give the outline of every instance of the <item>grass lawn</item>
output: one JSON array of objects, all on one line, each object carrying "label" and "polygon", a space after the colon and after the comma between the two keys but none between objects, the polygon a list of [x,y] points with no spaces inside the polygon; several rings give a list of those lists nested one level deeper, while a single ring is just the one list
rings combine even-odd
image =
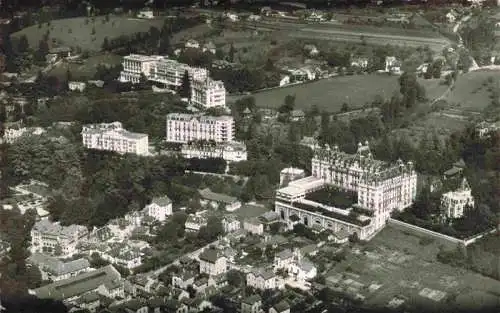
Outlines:
[{"label": "grass lawn", "polygon": [[[95,23],[90,18],[87,25],[85,25],[86,18],[82,17],[56,20],[51,21],[51,25],[47,27],[47,23],[42,24],[41,29],[37,24],[23,29],[13,34],[14,38],[22,35],[26,35],[32,48],[36,49],[40,40],[47,31],[50,30],[49,41],[49,45],[55,39],[57,43],[71,47],[79,47],[84,50],[95,51],[100,51],[103,41],[105,37],[112,39],[122,35],[131,35],[135,33],[148,31],[151,26],[156,26],[159,30],[163,24],[163,19],[155,19],[149,20],[115,16],[111,16],[109,22],[103,23],[106,17],[100,16],[95,18]],[[93,27],[96,31],[95,36],[91,34]]]},{"label": "grass lawn", "polygon": [[64,63],[54,68],[49,74],[56,76],[60,78],[65,78],[67,69],[69,68],[72,75],[75,80],[93,79],[95,73],[98,65],[106,65],[113,66],[118,64],[122,62],[122,57],[114,54],[105,53],[107,54],[103,54],[89,57],[88,59],[84,61],[84,64]]},{"label": "grass lawn", "polygon": [[265,207],[266,206],[259,206],[248,204],[244,204],[244,205],[234,212],[234,213],[240,220],[244,220],[245,219],[259,216],[264,213],[270,210]]},{"label": "grass lawn", "polygon": [[500,78],[500,71],[484,70],[479,71],[474,71],[459,76],[454,89],[446,99],[449,104],[456,106],[457,109],[462,109],[466,111],[473,111],[480,112],[491,103],[489,87],[490,85],[487,81],[489,77],[493,78],[495,85]]},{"label": "grass lawn", "polygon": [[[338,283],[342,286],[348,284],[353,285],[348,278],[362,284],[367,285],[374,283],[382,285],[377,291],[371,292],[361,289],[361,293],[367,297],[367,304],[374,306],[385,306],[394,296],[401,296],[407,299],[407,304],[424,304],[432,307],[449,308],[450,303],[446,303],[446,299],[436,302],[419,295],[420,291],[426,288],[446,293],[447,297],[451,295],[468,295],[472,290],[476,293],[471,296],[464,296],[451,302],[452,305],[471,305],[478,306],[498,303],[500,299],[498,292],[500,288],[500,282],[465,270],[438,263],[434,258],[442,242],[435,241],[421,244],[421,238],[403,230],[388,226],[366,245],[360,247],[362,253],[350,253],[345,260],[336,266],[327,276],[334,276],[339,273],[345,275],[346,269],[350,269],[353,274],[348,274]],[[487,303],[477,302],[478,298],[488,299]]]},{"label": "grass lawn", "polygon": [[[304,84],[291,86],[258,92],[252,95],[255,99],[258,107],[262,107],[277,108],[283,104],[285,96],[290,95],[296,95],[296,108],[301,109],[307,109],[314,105],[318,106],[319,110],[325,110],[331,112],[338,112],[343,103],[348,103],[351,109],[363,107],[366,103],[370,104],[378,94],[388,100],[394,93],[399,91],[398,76],[393,76],[378,74],[371,75],[359,75],[336,77],[325,79]],[[428,98],[433,99],[442,94],[447,87],[440,85],[438,80],[433,80],[427,81],[421,80],[426,88]],[[228,96],[228,102],[234,101],[244,96]]]}]

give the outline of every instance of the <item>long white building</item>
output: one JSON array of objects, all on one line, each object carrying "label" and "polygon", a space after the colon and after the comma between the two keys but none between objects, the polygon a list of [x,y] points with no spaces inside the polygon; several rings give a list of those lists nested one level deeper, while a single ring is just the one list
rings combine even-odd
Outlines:
[{"label": "long white building", "polygon": [[[339,233],[346,232],[350,234],[356,233],[360,239],[368,239],[379,230],[384,227],[386,222],[390,217],[391,212],[409,207],[416,197],[417,177],[412,162],[404,163],[399,160],[395,165],[373,159],[367,142],[365,145],[359,144],[357,153],[352,155],[338,151],[338,147],[315,148],[312,164],[312,176],[293,181],[288,186],[277,191],[275,211],[291,226],[297,222],[312,226],[329,229]],[[330,187],[356,195],[357,200],[343,208],[333,203],[321,203],[317,197],[310,197],[313,193]]]},{"label": "long white building", "polygon": [[140,155],[149,155],[149,148],[148,135],[141,133],[135,133],[125,130],[120,122],[114,122],[112,123],[105,123],[84,125],[81,132],[83,144],[86,148],[99,150],[112,151],[123,154],[126,153],[130,153]]},{"label": "long white building", "polygon": [[244,143],[235,141],[220,143],[199,141],[186,143],[182,147],[181,152],[184,158],[198,158],[202,159],[209,158],[221,158],[229,162],[247,161],[247,153],[246,146]]},{"label": "long white building", "polygon": [[198,115],[179,113],[169,113],[166,118],[166,138],[167,142],[185,143],[202,140],[209,141],[214,141],[218,143],[223,142],[229,142],[234,140],[235,130],[235,124],[232,116],[214,116]]},{"label": "long white building", "polygon": [[155,67],[156,63],[165,57],[159,56],[149,56],[136,54],[132,54],[124,57],[122,63],[123,69],[120,74],[119,82],[126,82],[139,83],[141,75],[145,75],[147,79],[150,77]]},{"label": "long white building", "polygon": [[191,85],[192,93],[191,100],[194,105],[205,108],[220,107],[225,107],[226,103],[226,90],[222,81],[216,81],[208,77],[203,80],[198,80],[194,79]]},{"label": "long white building", "polygon": [[187,70],[191,83],[191,100],[195,105],[204,108],[219,107],[225,107],[226,103],[226,90],[222,81],[216,81],[210,78],[208,70],[204,68],[193,67],[163,56],[151,56],[132,54],[123,58],[123,71],[121,72],[119,80],[125,82],[139,83],[141,75],[145,76],[147,80],[162,85],[168,89],[177,90],[181,87],[183,78]]}]

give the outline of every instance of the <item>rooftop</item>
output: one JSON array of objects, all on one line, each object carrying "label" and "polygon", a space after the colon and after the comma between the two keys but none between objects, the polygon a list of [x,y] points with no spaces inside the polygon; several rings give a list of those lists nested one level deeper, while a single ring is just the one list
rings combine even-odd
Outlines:
[{"label": "rooftop", "polygon": [[226,204],[232,204],[238,201],[237,198],[223,194],[216,193],[212,192],[209,188],[204,188],[206,189],[199,190],[199,193],[202,198],[207,200],[219,202],[222,202]]},{"label": "rooftop", "polygon": [[257,269],[252,269],[251,273],[256,276],[261,276],[264,280],[268,280],[273,278],[276,276],[274,272],[272,270],[260,268],[255,268]]},{"label": "rooftop", "polygon": [[285,311],[289,309],[290,309],[290,305],[285,301],[281,301],[273,306],[273,307],[276,311],[276,312],[280,313]]},{"label": "rooftop", "polygon": [[135,54],[131,54],[129,55],[124,57],[123,59],[126,60],[143,62],[147,62],[149,61],[151,62],[158,61],[165,58],[166,57],[160,56],[154,56]]},{"label": "rooftop", "polygon": [[211,248],[207,248],[209,249],[206,249],[200,254],[199,259],[210,263],[216,263],[216,262],[220,257],[218,250]]},{"label": "rooftop", "polygon": [[260,296],[256,294],[251,296],[250,296],[246,298],[242,301],[242,303],[250,305],[252,305],[258,302],[260,302],[262,301]]},{"label": "rooftop", "polygon": [[166,115],[167,120],[178,120],[185,121],[198,120],[198,122],[203,123],[214,121],[232,121],[233,117],[228,115],[214,116],[197,114],[177,113],[170,113]]},{"label": "rooftop", "polygon": [[49,272],[54,275],[59,276],[71,273],[78,271],[83,270],[90,267],[88,260],[83,258],[74,260],[67,262],[63,262],[53,257],[49,256],[39,253],[33,253],[28,260],[38,266],[43,270]]},{"label": "rooftop", "polygon": [[68,279],[58,281],[53,283],[36,289],[31,292],[39,298],[46,299],[63,300],[84,294],[84,293],[96,290],[99,286],[104,285],[110,288],[116,287],[121,279],[121,275],[119,273],[112,265],[109,265],[90,272],[84,273]]},{"label": "rooftop", "polygon": [[87,228],[85,226],[77,225],[72,225],[64,227],[57,223],[53,223],[45,219],[38,222],[33,226],[33,230],[43,233],[47,233],[69,237],[75,236],[75,235],[87,232]]},{"label": "rooftop", "polygon": [[152,199],[152,203],[154,203],[160,206],[166,206],[172,203],[172,202],[168,196],[164,196],[160,197],[156,197]]}]

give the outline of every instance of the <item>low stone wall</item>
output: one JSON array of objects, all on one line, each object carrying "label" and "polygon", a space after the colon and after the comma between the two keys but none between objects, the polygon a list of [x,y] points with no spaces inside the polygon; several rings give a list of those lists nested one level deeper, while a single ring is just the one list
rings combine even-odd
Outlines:
[{"label": "low stone wall", "polygon": [[496,228],[492,229],[473,236],[465,239],[461,239],[453,237],[440,233],[433,231],[420,227],[391,218],[388,220],[388,224],[416,232],[425,235],[445,240],[452,243],[467,246],[473,243],[487,235],[496,233],[499,230]]}]

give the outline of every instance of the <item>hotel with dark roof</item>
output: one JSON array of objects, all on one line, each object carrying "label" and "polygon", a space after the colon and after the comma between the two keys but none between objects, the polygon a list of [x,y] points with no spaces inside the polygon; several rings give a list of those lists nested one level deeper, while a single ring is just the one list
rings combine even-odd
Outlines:
[{"label": "hotel with dark roof", "polygon": [[[364,240],[369,239],[385,226],[386,222],[390,217],[391,212],[409,207],[413,202],[416,196],[417,178],[412,162],[404,163],[400,160],[393,164],[388,163],[374,159],[367,141],[364,145],[360,143],[356,154],[349,154],[339,151],[338,147],[323,147],[315,146],[312,161],[312,176],[290,182],[286,187],[277,190],[275,210],[291,228],[297,223],[302,223],[307,226],[322,229],[329,229],[336,233],[356,233],[359,238]],[[346,197],[341,198],[344,192]]]}]

